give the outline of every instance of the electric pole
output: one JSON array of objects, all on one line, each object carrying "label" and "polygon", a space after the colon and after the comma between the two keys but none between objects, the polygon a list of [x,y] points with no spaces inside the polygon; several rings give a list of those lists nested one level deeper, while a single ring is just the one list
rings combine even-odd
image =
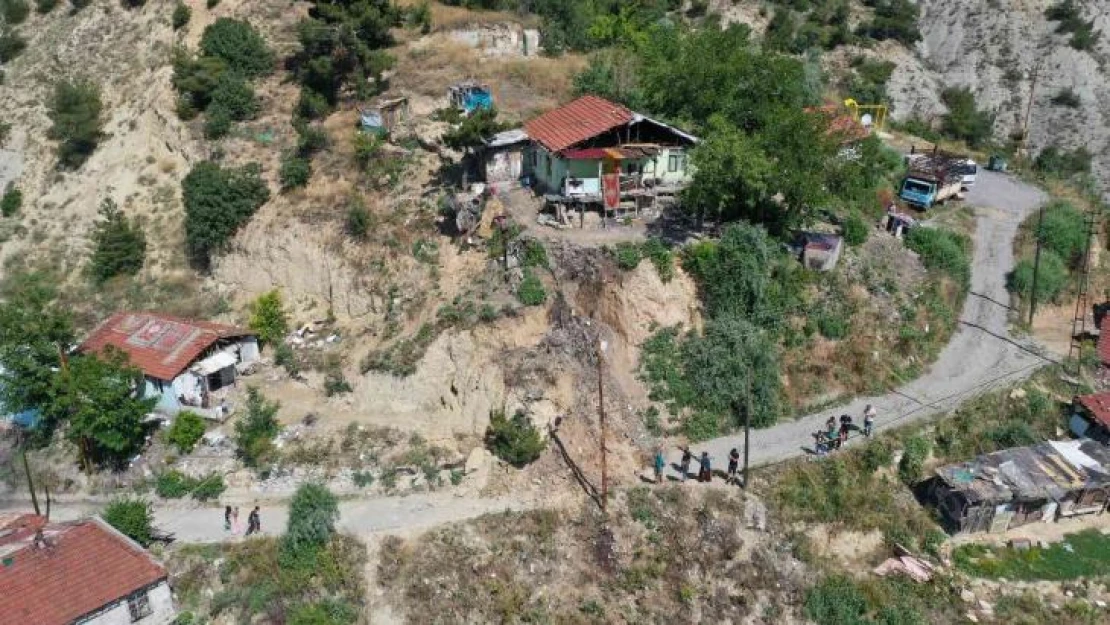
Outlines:
[{"label": "electric pole", "polygon": [[1036,242],[1036,248],[1031,286],[1028,324],[1032,327],[1037,301],[1037,286],[1042,244],[1042,231],[1045,208],[1043,203],[1039,210],[1038,222],[1035,234]]},{"label": "electric pole", "polygon": [[746,388],[746,403],[744,419],[744,428],[745,432],[744,441],[744,451],[743,486],[746,491],[749,489],[749,469],[750,447],[750,424],[752,407],[751,394],[752,370],[749,364]]},{"label": "electric pole", "polygon": [[606,444],[607,432],[604,405],[603,376],[603,355],[607,344],[599,337],[596,351],[599,401],[598,403],[600,438],[601,470],[601,507],[603,512],[607,512],[607,448]]},{"label": "electric pole", "polygon": [[1027,154],[1028,139],[1029,127],[1034,100],[1035,92],[1040,66],[1040,61],[1034,68],[1031,78],[1030,94],[1023,123],[1022,142],[1022,153]]}]

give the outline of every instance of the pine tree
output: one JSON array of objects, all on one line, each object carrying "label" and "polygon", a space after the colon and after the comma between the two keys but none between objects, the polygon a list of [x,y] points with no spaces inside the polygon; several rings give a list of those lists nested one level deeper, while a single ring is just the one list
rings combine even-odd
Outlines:
[{"label": "pine tree", "polygon": [[134,275],[140,271],[144,263],[146,247],[145,234],[137,220],[127,218],[111,199],[104,199],[99,211],[101,219],[97,224],[91,238],[95,245],[90,268],[93,279],[99,284],[119,275]]}]

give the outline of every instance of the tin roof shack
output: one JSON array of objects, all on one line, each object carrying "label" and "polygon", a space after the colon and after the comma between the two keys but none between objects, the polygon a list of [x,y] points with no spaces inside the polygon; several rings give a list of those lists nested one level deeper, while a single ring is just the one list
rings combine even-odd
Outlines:
[{"label": "tin roof shack", "polygon": [[1052,522],[1059,516],[1071,516],[1102,511],[1105,507],[1110,486],[1110,477],[1102,467],[1103,458],[1096,458],[1102,445],[1091,440],[1043,443],[1028,447],[1015,448],[980,456],[970,461],[938,468],[927,489],[952,533],[1001,532],[1033,522]]},{"label": "tin roof shack", "polygon": [[448,94],[450,105],[462,111],[465,115],[469,115],[478,110],[488,110],[493,108],[493,100],[492,91],[489,86],[472,80],[458,83],[449,87]]},{"label": "tin roof shack", "polygon": [[693,173],[687,162],[687,150],[698,143],[697,137],[596,96],[584,96],[567,104],[526,122],[524,128],[533,142],[533,172],[537,185],[547,196],[549,202],[563,205],[571,203],[603,205],[603,175],[615,176],[618,184],[612,189],[619,198],[620,209],[640,209],[645,203],[653,206],[659,195],[671,196],[688,185]]},{"label": "tin roof shack", "polygon": [[529,144],[528,134],[522,128],[500,132],[484,142],[481,157],[482,174],[492,194],[504,189],[519,187],[523,178],[529,173],[526,156]]},{"label": "tin roof shack", "polygon": [[170,625],[176,615],[166,571],[139,545],[98,518],[66,523],[48,523],[44,517],[27,514],[0,518],[0,625],[117,625],[123,623],[143,625]]},{"label": "tin roof shack", "polygon": [[799,234],[795,249],[803,265],[810,270],[825,272],[830,271],[837,265],[843,249],[843,240],[841,236],[831,233],[803,232]]},{"label": "tin roof shack", "polygon": [[397,133],[409,118],[409,103],[407,97],[403,96],[379,100],[368,108],[360,110],[360,127],[363,132],[369,132],[384,136]]},{"label": "tin roof shack", "polygon": [[154,312],[118,312],[100,324],[77,349],[83,353],[98,353],[110,346],[127,354],[131,364],[143,371],[146,382],[142,395],[158,397],[156,411],[171,416],[187,409],[207,418],[222,421],[231,413],[226,401],[227,390],[234,385],[239,372],[245,372],[259,360],[259,348],[256,335],[251,331],[224,324],[185,319]]},{"label": "tin roof shack", "polygon": [[1074,397],[1071,416],[1069,423],[1072,433],[1079,437],[1085,437],[1097,440],[1103,444],[1110,444],[1110,391]]}]

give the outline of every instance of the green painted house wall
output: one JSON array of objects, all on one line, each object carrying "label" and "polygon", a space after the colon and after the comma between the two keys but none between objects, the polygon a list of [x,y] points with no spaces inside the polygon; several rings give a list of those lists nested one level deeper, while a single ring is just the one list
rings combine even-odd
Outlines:
[{"label": "green painted house wall", "polygon": [[[577,193],[588,194],[600,194],[599,168],[601,163],[600,159],[579,160],[570,160],[551,153],[538,145],[534,151],[535,159],[534,175],[540,187],[547,192],[556,193],[563,193],[561,186],[565,178],[578,178],[583,183],[576,189]],[[621,160],[622,173],[640,172],[647,177],[658,178],[666,185],[680,185],[690,183],[694,171],[689,165],[688,150],[681,148],[663,148],[652,158]]]}]

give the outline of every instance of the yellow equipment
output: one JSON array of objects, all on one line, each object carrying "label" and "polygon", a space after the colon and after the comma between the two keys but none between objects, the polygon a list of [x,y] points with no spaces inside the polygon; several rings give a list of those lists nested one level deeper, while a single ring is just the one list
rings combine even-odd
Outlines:
[{"label": "yellow equipment", "polygon": [[[844,105],[851,113],[854,120],[866,126],[870,130],[882,131],[884,130],[888,107],[884,104],[876,104],[862,105],[858,103],[853,99],[849,98],[844,101]],[[870,116],[870,124],[865,124],[863,116]]]}]

